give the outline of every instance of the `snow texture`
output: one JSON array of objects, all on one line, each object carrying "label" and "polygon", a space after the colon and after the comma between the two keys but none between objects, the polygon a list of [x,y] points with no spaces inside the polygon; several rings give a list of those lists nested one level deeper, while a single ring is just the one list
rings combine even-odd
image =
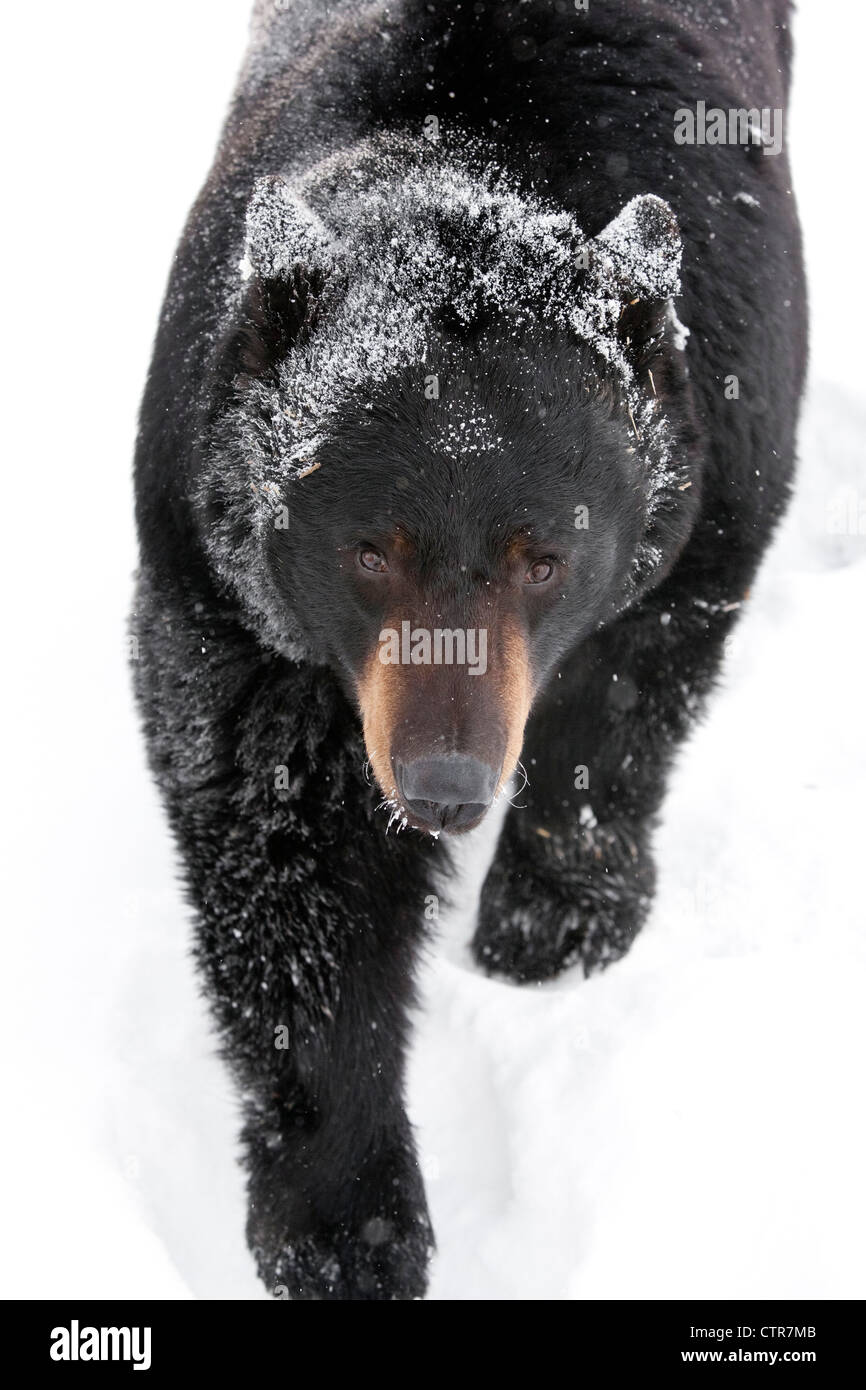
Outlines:
[{"label": "snow texture", "polygon": [[[296,180],[270,176],[258,182],[248,208],[246,245],[239,269],[241,277],[289,274],[296,265],[325,271],[327,279],[319,311],[322,325],[283,366],[277,393],[259,384],[260,405],[270,418],[266,456],[259,438],[249,440],[258,498],[278,497],[287,480],[306,471],[327,439],[329,424],[352,399],[362,406],[365,392],[402,368],[425,362],[437,311],[447,308],[458,322],[469,326],[484,309],[503,315],[517,328],[543,314],[545,322],[577,332],[615,368],[636,410],[641,401],[615,331],[626,296],[667,301],[679,292],[680,237],[670,207],[654,195],[634,198],[597,238],[588,241],[568,213],[550,209],[512,187],[505,172],[488,164],[478,176],[451,153],[446,161],[418,161],[417,143],[386,136],[338,153]],[[650,406],[642,420],[648,434],[664,431],[664,416]],[[453,247],[461,230],[472,246],[472,255],[458,258]]]}]

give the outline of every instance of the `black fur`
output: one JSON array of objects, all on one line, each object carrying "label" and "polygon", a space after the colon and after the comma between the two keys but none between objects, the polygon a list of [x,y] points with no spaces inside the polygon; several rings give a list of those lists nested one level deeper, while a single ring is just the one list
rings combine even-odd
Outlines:
[{"label": "black fur", "polygon": [[[198,956],[228,1058],[243,1092],[250,1201],[249,1240],[267,1288],[301,1299],[421,1298],[433,1239],[401,1091],[414,966],[425,936],[425,902],[447,882],[448,846],[415,829],[390,834],[369,774],[358,706],[359,682],[383,621],[385,591],[353,565],[354,549],[400,530],[412,539],[411,601],[466,627],[477,621],[522,632],[535,693],[520,754],[530,782],[508,819],[484,889],[474,951],[482,966],[522,981],[546,979],[575,962],[588,972],[621,956],[644,921],[654,884],[650,837],[672,759],[710,692],[730,628],[788,496],[805,355],[805,295],[788,162],[751,146],[679,146],[672,137],[677,107],[786,107],[790,50],[786,2],[593,0],[586,14],[564,0],[517,3],[297,3],[282,12],[262,0],[248,60],[211,175],[192,213],[173,268],[143,404],[135,471],[141,563],[134,623],[140,653],[134,672],[152,763],[181,849],[197,925]],[[684,353],[672,342],[666,297],[643,299],[623,286],[617,338],[647,410],[655,393],[674,440],[673,474],[650,503],[648,451],[623,384],[594,343],[551,319],[547,264],[534,265],[508,306],[473,289],[472,265],[497,264],[497,224],[437,213],[431,236],[453,256],[453,275],[431,293],[424,353],[340,400],[306,476],[299,464],[285,486],[290,525],[251,536],[249,450],[272,450],[285,364],[327,330],[357,275],[303,229],[296,247],[268,241],[245,284],[238,276],[249,199],[264,176],[296,175],[333,149],[350,150],[316,209],[330,236],[364,158],[376,163],[390,131],[407,136],[394,156],[404,184],[431,182],[455,150],[479,182],[487,161],[503,168],[519,193],[566,212],[593,239],[638,195],[664,198],[684,240],[678,315],[691,331]],[[433,371],[456,421],[481,411],[500,443],[467,457],[444,446],[446,417],[423,393]],[[562,559],[547,592],[524,591],[507,568],[516,543]],[[428,685],[414,698],[418,729],[436,725],[439,695]],[[488,704],[466,715],[466,738],[493,738]],[[592,272],[576,264],[570,292],[578,305]],[[574,531],[575,503],[589,506],[590,530]],[[438,144],[420,133],[430,113],[442,122]],[[741,398],[728,401],[723,383],[736,373]],[[589,788],[575,788],[575,766],[589,768]],[[663,215],[652,236],[674,236]]]}]

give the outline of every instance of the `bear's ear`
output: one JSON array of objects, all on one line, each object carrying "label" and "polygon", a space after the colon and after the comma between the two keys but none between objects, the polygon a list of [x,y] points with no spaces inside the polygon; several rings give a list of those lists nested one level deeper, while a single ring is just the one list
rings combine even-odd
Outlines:
[{"label": "bear's ear", "polygon": [[617,337],[627,358],[636,371],[650,364],[662,348],[669,319],[667,299],[662,300],[634,298],[623,305],[617,324]]},{"label": "bear's ear", "polygon": [[578,267],[586,271],[580,318],[596,335],[615,345],[634,369],[645,364],[661,347],[669,317],[669,303],[680,290],[679,272],[683,248],[677,220],[670,206],[657,196],[644,195],[631,200],[607,227],[578,251]]},{"label": "bear's ear", "polygon": [[269,371],[314,325],[320,296],[331,264],[331,250],[325,230],[312,212],[278,175],[257,180],[247,208],[245,248],[239,271],[248,283],[224,355],[225,369],[241,386]]},{"label": "bear's ear", "polygon": [[332,260],[332,247],[324,226],[309,207],[279,175],[270,175],[256,180],[247,208],[245,249],[240,268],[244,278],[258,277],[265,279],[288,278],[297,265],[326,272]]},{"label": "bear's ear", "polygon": [[288,354],[291,350],[315,325],[319,299],[324,283],[323,272],[297,265],[287,275],[276,278],[253,278],[248,286],[226,347],[224,359],[227,375],[241,387],[264,375]]}]

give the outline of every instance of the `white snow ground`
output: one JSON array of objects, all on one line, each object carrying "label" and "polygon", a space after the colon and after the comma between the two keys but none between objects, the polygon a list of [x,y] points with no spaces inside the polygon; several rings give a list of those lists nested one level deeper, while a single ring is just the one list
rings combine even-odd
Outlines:
[{"label": "white snow ground", "polygon": [[[844,188],[838,132],[856,130],[858,17],[840,4],[809,0],[800,19],[799,100],[792,139],[813,287],[813,378],[803,427],[800,492],[733,641],[724,689],[681,762],[657,842],[662,882],[652,920],[629,957],[601,978],[522,991],[475,974],[466,957],[471,911],[448,923],[426,969],[409,1089],[439,1242],[432,1298],[864,1297],[866,1131],[862,1114],[866,956],[863,927],[864,625],[865,534],[831,535],[827,518],[844,493],[866,509],[856,275],[861,224]],[[189,930],[164,821],[146,773],[124,667],[124,626],[134,554],[128,489],[132,426],[164,275],[181,220],[207,164],[244,39],[246,0],[153,0],[143,16],[106,4],[41,6],[15,18],[15,44],[40,49],[38,100],[29,64],[5,89],[21,218],[7,252],[7,345],[19,378],[6,410],[5,647],[5,928],[0,1004],[6,1133],[0,1152],[4,1245],[0,1294],[13,1297],[263,1297],[244,1246],[242,1178],[234,1162],[236,1109],[187,957]],[[468,849],[467,881],[481,881],[491,826]]]}]

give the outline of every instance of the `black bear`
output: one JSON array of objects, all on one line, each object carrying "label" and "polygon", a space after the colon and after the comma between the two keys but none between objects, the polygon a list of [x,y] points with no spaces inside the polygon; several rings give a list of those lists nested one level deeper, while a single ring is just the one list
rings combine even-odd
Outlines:
[{"label": "black bear", "polygon": [[481,968],[525,982],[604,967],[625,953],[646,916],[653,891],[652,832],[670,764],[711,690],[728,635],[789,493],[807,333],[800,239],[783,138],[791,44],[785,0],[591,0],[442,0],[258,0],[248,54],[213,170],[190,216],[170,279],[143,404],[136,464],[140,569],[134,619],[136,684],[151,760],[181,852],[197,923],[197,953],[227,1057],[243,1095],[251,1248],[268,1290],[294,1299],[383,1300],[423,1297],[433,1239],[402,1092],[414,966],[427,937],[425,903],[448,889],[448,836],[476,825],[519,767],[527,784],[508,816],[483,890],[473,950]]}]

